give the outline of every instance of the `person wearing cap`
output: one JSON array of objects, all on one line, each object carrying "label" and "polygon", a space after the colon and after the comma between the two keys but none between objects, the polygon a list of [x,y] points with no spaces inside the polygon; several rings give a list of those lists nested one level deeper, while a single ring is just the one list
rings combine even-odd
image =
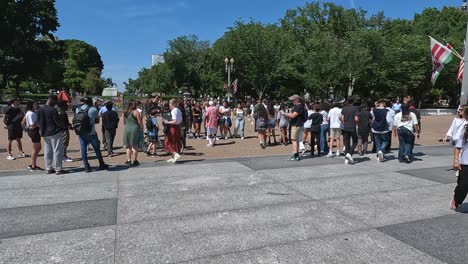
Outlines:
[{"label": "person wearing cap", "polygon": [[289,123],[291,127],[291,139],[293,147],[293,156],[289,159],[295,161],[300,161],[299,150],[298,139],[300,139],[301,133],[303,133],[305,118],[303,117],[305,113],[305,107],[301,102],[301,98],[296,94],[288,98],[294,104],[292,111],[289,113],[285,113],[284,111],[280,111],[280,114],[290,119]]},{"label": "person wearing cap", "polygon": [[108,165],[104,162],[100,148],[100,143],[96,132],[95,125],[95,121],[98,114],[98,110],[93,106],[93,101],[91,97],[86,97],[82,99],[83,104],[80,108],[76,109],[76,113],[83,111],[87,111],[90,120],[91,126],[91,131],[86,135],[79,135],[79,139],[81,152],[81,155],[85,170],[88,173],[92,171],[89,162],[88,163],[87,148],[88,144],[91,144],[95,152],[99,162],[99,170],[108,170]]},{"label": "person wearing cap", "polygon": [[218,109],[213,101],[209,101],[208,105],[210,106],[206,109],[205,120],[205,124],[207,132],[208,147],[212,147],[215,145],[216,141],[218,123],[218,119],[219,113]]}]

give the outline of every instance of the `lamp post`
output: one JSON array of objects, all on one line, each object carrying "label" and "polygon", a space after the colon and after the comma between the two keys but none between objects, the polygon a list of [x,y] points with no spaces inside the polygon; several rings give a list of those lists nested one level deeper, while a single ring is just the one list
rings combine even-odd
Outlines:
[{"label": "lamp post", "polygon": [[228,98],[229,103],[231,100],[231,73],[233,70],[234,60],[232,57],[230,60],[226,57],[224,60],[225,64],[225,71],[227,72],[227,76],[228,80],[227,80]]}]

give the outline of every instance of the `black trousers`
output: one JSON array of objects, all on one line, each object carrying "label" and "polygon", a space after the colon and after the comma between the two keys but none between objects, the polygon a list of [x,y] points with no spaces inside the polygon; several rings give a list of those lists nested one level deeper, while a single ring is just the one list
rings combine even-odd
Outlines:
[{"label": "black trousers", "polygon": [[316,131],[311,131],[310,145],[311,147],[311,153],[314,154],[314,148],[315,144],[317,146],[318,154],[319,156],[321,152],[320,142],[321,140],[321,133],[320,131],[314,132]]},{"label": "black trousers", "polygon": [[[343,140],[345,148],[345,154],[349,154],[353,155],[356,147],[358,143],[358,137],[356,131],[348,131],[342,130]],[[351,143],[351,138],[352,140],[352,146]]]},{"label": "black trousers", "polygon": [[459,171],[459,175],[457,181],[457,185],[455,189],[454,193],[455,204],[458,206],[462,204],[466,197],[468,192],[468,165],[461,165],[461,171]]},{"label": "black trousers", "polygon": [[105,130],[105,137],[107,144],[107,150],[109,156],[113,151],[113,147],[116,134],[116,129],[107,129],[109,130]]}]

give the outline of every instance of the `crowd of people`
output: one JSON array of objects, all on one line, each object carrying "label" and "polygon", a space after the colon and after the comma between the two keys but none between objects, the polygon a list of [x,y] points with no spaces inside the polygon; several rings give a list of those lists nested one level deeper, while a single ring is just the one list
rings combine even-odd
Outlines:
[{"label": "crowd of people", "polygon": [[[255,129],[260,147],[263,149],[280,144],[292,146],[292,155],[288,160],[297,161],[306,156],[324,156],[331,158],[343,156],[346,164],[353,164],[355,151],[361,156],[373,152],[379,162],[384,162],[392,144],[392,138],[399,140],[398,157],[399,162],[412,163],[415,140],[421,134],[421,116],[410,96],[405,96],[401,104],[398,99],[394,103],[381,99],[371,103],[356,104],[353,99],[329,104],[321,102],[310,102],[297,95],[291,95],[288,100],[272,101],[266,99],[237,102],[233,109],[229,102],[212,99],[198,100],[189,99],[164,101],[158,97],[147,100],[146,104],[133,100],[129,101],[120,115],[124,122],[123,142],[127,159],[125,163],[130,166],[139,166],[138,155],[143,151],[149,156],[156,156],[160,144],[170,156],[167,162],[176,164],[187,145],[187,139],[206,139],[208,148],[214,147],[219,140],[234,138],[245,139],[245,122],[251,122]],[[81,157],[85,172],[93,171],[88,159],[88,151],[94,151],[99,164],[98,170],[106,170],[110,167],[105,163],[96,126],[101,121],[102,147],[110,158],[115,156],[114,145],[120,120],[119,114],[111,101],[104,102],[87,97],[82,97],[73,104],[73,117],[70,123],[68,112],[70,106],[68,101],[61,100],[55,95],[51,95],[43,107],[34,101],[27,102],[25,114],[21,109],[19,99],[13,97],[4,111],[4,123],[8,130],[7,153],[7,160],[15,160],[12,150],[12,143],[16,141],[19,153],[18,158],[31,158],[31,163],[27,168],[32,171],[42,170],[37,163],[37,158],[44,143],[44,152],[45,170],[47,174],[64,174],[63,162],[74,162],[67,154],[72,130],[77,135],[80,145]],[[457,110],[457,115],[443,141],[450,141],[454,149],[454,166],[457,171],[458,180],[454,196],[450,203],[451,209],[458,209],[468,194],[468,132],[467,126],[468,106],[462,106]],[[23,131],[27,133],[32,143],[31,156],[25,154],[22,144]],[[162,121],[161,127],[158,121],[159,117]],[[369,151],[369,143],[374,147]],[[308,146],[310,153],[306,154]]]}]

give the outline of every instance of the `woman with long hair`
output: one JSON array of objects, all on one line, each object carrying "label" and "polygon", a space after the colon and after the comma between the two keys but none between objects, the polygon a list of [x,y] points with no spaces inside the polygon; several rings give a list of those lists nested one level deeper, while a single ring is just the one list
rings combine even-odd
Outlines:
[{"label": "woman with long hair", "polygon": [[444,138],[444,139],[441,141],[446,142],[450,141],[451,145],[454,146],[456,145],[456,142],[459,138],[461,132],[464,128],[467,123],[466,118],[466,116],[464,116],[463,108],[467,107],[465,106],[461,106],[457,109],[457,113],[451,124],[451,125]]},{"label": "woman with long hair", "polygon": [[399,141],[399,147],[398,158],[400,162],[411,163],[411,154],[412,146],[414,143],[415,135],[419,134],[419,130],[417,118],[415,114],[409,111],[409,106],[404,104],[401,108],[401,112],[395,115],[393,125],[394,125],[393,129],[394,137],[398,137]]},{"label": "woman with long hair", "polygon": [[256,112],[256,127],[258,134],[258,139],[263,150],[264,149],[265,149],[267,145],[266,142],[266,130],[268,129],[269,125],[269,115],[267,110],[264,105],[261,102],[258,106],[258,110]]},{"label": "woman with long hair", "polygon": [[[279,124],[281,135],[280,143],[283,144],[285,145],[283,146],[287,146],[289,141],[288,140],[288,134],[289,120],[286,116],[282,115],[279,115]],[[289,111],[288,107],[286,103],[283,103],[280,108],[283,112],[288,113]]]},{"label": "woman with long hair", "polygon": [[[140,140],[140,135],[144,128],[141,112],[138,109],[138,103],[132,100],[128,104],[126,110],[123,114],[124,124],[124,132],[123,143],[126,149],[127,160],[125,164],[133,166],[139,166],[138,157],[138,151]],[[133,157],[133,163],[132,160],[132,155]]]},{"label": "woman with long hair", "polygon": [[41,138],[39,130],[38,118],[36,112],[39,107],[38,103],[35,101],[31,101],[27,103],[26,109],[27,111],[25,117],[25,128],[29,137],[31,138],[32,142],[32,148],[31,163],[28,167],[29,171],[42,170],[37,164],[37,159],[38,155],[42,148],[41,143]]},{"label": "woman with long hair", "polygon": [[269,119],[268,136],[268,144],[271,145],[271,137],[273,137],[274,141],[274,145],[276,145],[277,144],[275,132],[276,125],[275,116],[276,112],[274,108],[274,104],[272,103],[271,102],[268,106],[267,110],[269,115]]},{"label": "woman with long hair", "polygon": [[[303,153],[306,151],[305,144],[310,144],[311,140],[311,132],[312,120],[308,118],[304,124],[304,130],[303,137],[303,141],[299,143],[300,147],[300,149],[302,152]],[[309,117],[314,113],[313,108],[310,102],[308,100],[305,104],[307,113],[307,117]]]},{"label": "woman with long hair", "polygon": [[194,134],[194,138],[199,139],[201,139],[200,135],[202,120],[203,122],[202,115],[202,110],[200,107],[200,103],[198,102],[196,102],[192,111],[193,118]]},{"label": "woman with long hair", "polygon": [[244,137],[245,117],[246,113],[241,102],[239,102],[234,112],[236,119],[234,131],[234,137],[237,137],[240,130],[241,141],[242,140],[244,139]]},{"label": "woman with long hair", "polygon": [[222,106],[219,108],[219,112],[221,116],[220,121],[221,138],[224,134],[225,139],[228,139],[228,134],[229,132],[229,137],[233,137],[231,133],[230,128],[232,124],[231,115],[231,109],[229,106],[227,101],[223,101]]},{"label": "woman with long hair", "polygon": [[[460,134],[459,139],[456,141],[453,158],[453,166],[458,172],[457,186],[456,186],[454,191],[454,195],[450,203],[450,209],[457,210],[466,198],[468,191],[468,130],[466,124]],[[463,116],[466,118],[468,115],[468,106],[464,106],[462,110]]]}]

